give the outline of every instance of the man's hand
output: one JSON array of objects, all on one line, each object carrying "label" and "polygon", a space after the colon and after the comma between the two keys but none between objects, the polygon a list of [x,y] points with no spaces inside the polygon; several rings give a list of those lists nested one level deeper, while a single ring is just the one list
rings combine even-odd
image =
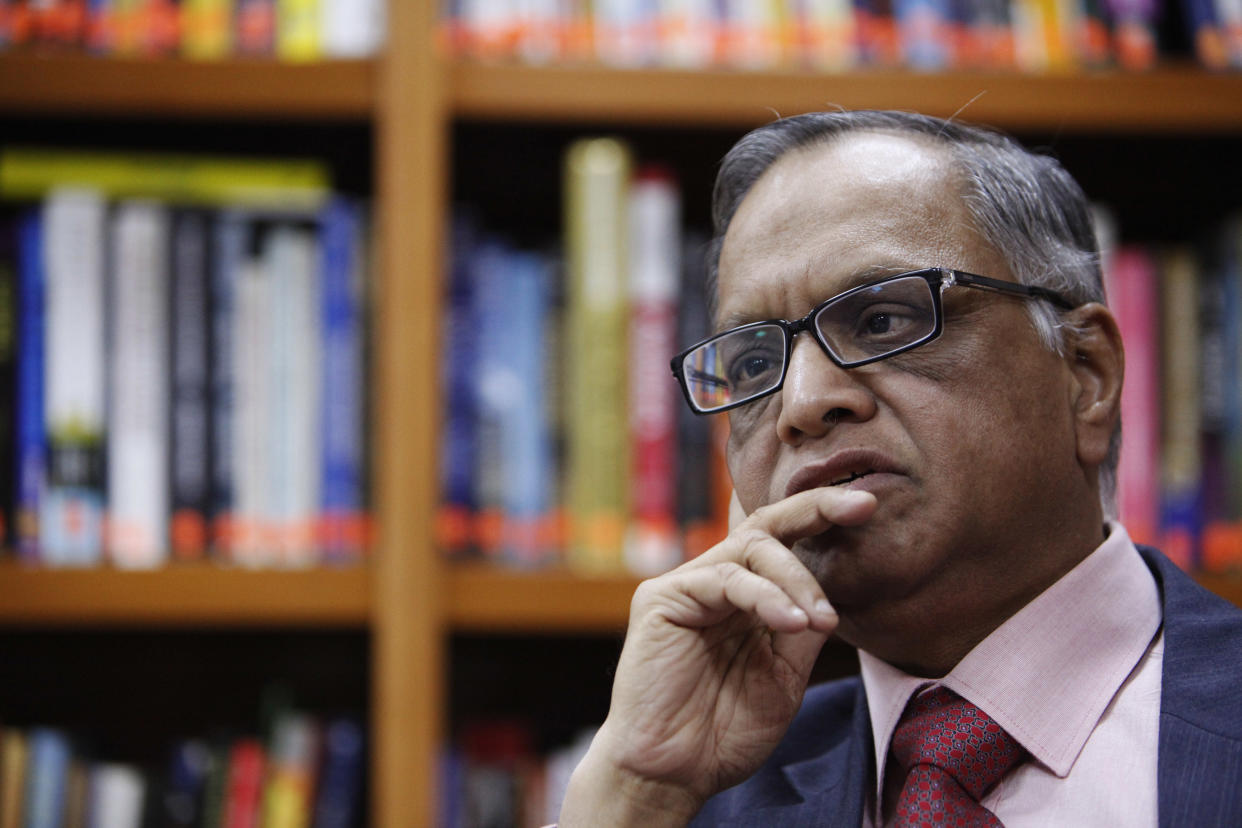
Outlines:
[{"label": "man's hand", "polygon": [[641,584],[633,598],[626,640],[617,669],[609,715],[572,778],[561,814],[561,826],[685,825],[710,796],[752,775],[779,743],[800,705],[814,661],[838,620],[815,579],[789,549],[797,540],[824,532],[834,525],[856,525],[871,518],[877,503],[870,493],[824,487],[805,491],[755,511],[709,551],[669,573]]}]

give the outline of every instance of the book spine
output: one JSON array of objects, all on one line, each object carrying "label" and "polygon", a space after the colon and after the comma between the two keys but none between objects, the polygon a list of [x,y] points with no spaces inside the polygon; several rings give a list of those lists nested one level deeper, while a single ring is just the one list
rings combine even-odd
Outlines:
[{"label": "book spine", "polygon": [[319,37],[324,56],[332,58],[362,58],[371,57],[379,53],[383,43],[386,24],[386,3],[381,0],[321,0],[320,27]]},{"label": "book spine", "polygon": [[235,388],[234,404],[235,422],[232,465],[234,470],[233,561],[251,567],[269,566],[275,562],[275,547],[269,543],[267,524],[271,517],[270,501],[278,494],[273,488],[273,459],[277,448],[269,431],[272,406],[281,393],[272,384],[275,377],[272,368],[273,331],[281,324],[272,305],[270,228],[257,228],[264,249],[257,257],[245,259],[238,273],[235,300],[235,329],[232,341]]},{"label": "book spine", "polygon": [[1118,472],[1118,503],[1121,520],[1136,543],[1156,543],[1158,539],[1160,491],[1160,399],[1161,345],[1159,338],[1159,289],[1155,264],[1147,250],[1128,246],[1119,251],[1109,272],[1111,276],[1108,290],[1126,351],[1126,381],[1123,386],[1121,403],[1124,432]]},{"label": "book spine", "polygon": [[453,217],[451,250],[445,311],[441,324],[444,347],[442,384],[445,389],[440,443],[440,484],[442,501],[438,516],[437,539],[441,551],[449,558],[465,557],[471,549],[471,528],[474,516],[475,422],[475,372],[477,364],[478,341],[473,324],[475,256],[477,237],[473,218],[463,211]]},{"label": "book spine", "polygon": [[571,535],[568,557],[570,565],[585,571],[614,572],[623,569],[623,532],[628,509],[628,408],[625,385],[616,379],[625,376],[627,311],[626,290],[627,273],[626,204],[631,165],[628,147],[614,139],[589,139],[573,143],[566,156],[566,250],[568,293],[567,313],[569,374],[566,382],[569,396],[567,478]]},{"label": "book spine", "polygon": [[676,526],[676,451],[677,387],[669,375],[668,358],[676,349],[676,301],[680,272],[681,238],[680,196],[671,172],[650,167],[639,174],[630,194],[630,314],[628,367],[631,456],[630,492],[631,518],[626,545],[626,561],[629,571],[649,577],[675,567],[681,556]]},{"label": "book spine", "polygon": [[107,544],[109,559],[119,567],[149,569],[166,561],[168,546],[168,352],[168,255],[170,248],[169,219],[166,208],[149,202],[126,202],[119,205],[112,218],[114,278],[111,299],[110,419],[107,444],[108,516]]},{"label": "book spine", "polygon": [[502,291],[509,319],[502,329],[500,378],[512,397],[500,449],[502,492],[505,529],[501,555],[505,562],[524,568],[552,563],[558,551],[548,543],[547,521],[551,518],[554,468],[545,409],[546,386],[545,369],[545,320],[551,276],[547,262],[539,253],[520,252],[511,255],[512,269]]},{"label": "book spine", "polygon": [[[677,516],[683,535],[683,557],[689,559],[705,551],[718,540],[713,510],[711,418],[698,416],[679,396],[677,427],[678,438],[677,503]],[[697,235],[687,237],[684,248],[677,330],[678,350],[706,338],[711,332],[706,291],[706,239]]]},{"label": "book spine", "polygon": [[259,740],[252,738],[243,738],[236,741],[229,750],[227,779],[225,785],[222,828],[258,828],[261,823],[261,807],[262,787],[266,764],[266,752]]},{"label": "book spine", "polygon": [[89,800],[90,804],[89,825],[112,828],[140,828],[143,823],[143,809],[146,792],[146,781],[142,773],[133,766],[115,763],[99,763],[91,771]]},{"label": "book spine", "polygon": [[181,0],[182,54],[187,58],[203,60],[223,59],[233,51],[232,3],[228,0]]},{"label": "book spine", "polygon": [[323,55],[320,41],[319,0],[276,0],[277,21],[276,32],[276,56],[283,60],[294,62],[303,62],[317,60]]},{"label": "book spine", "polygon": [[508,290],[516,256],[507,244],[492,237],[481,242],[473,257],[475,285],[472,330],[478,341],[477,365],[472,377],[476,413],[474,441],[476,446],[473,475],[475,512],[473,536],[479,552],[486,558],[497,560],[502,559],[505,542],[505,506],[508,480],[504,463],[506,442],[511,439],[511,410],[518,400],[520,380],[509,372],[507,333],[514,324],[510,316],[511,295]]},{"label": "book spine", "polygon": [[271,57],[275,51],[277,21],[276,0],[237,0],[234,11],[234,34],[237,52],[243,55]]},{"label": "book spine", "polygon": [[28,757],[28,742],[26,734],[22,731],[11,727],[0,729],[0,828],[22,828],[22,819],[25,801],[26,782],[29,764]]},{"label": "book spine", "polygon": [[322,295],[320,326],[322,332],[321,423],[321,489],[319,545],[327,563],[355,562],[364,555],[366,540],[364,490],[365,460],[363,318],[364,262],[361,248],[363,244],[363,219],[358,205],[338,198],[324,211],[321,221],[321,265]]},{"label": "book spine", "polygon": [[21,218],[18,241],[19,259],[18,288],[19,300],[17,361],[16,458],[17,468],[15,523],[18,558],[28,563],[35,563],[41,558],[39,521],[46,489],[46,440],[44,404],[45,354],[45,291],[43,245],[43,215],[38,211],[31,211]]},{"label": "book spine", "polygon": [[212,554],[221,561],[233,560],[237,540],[235,523],[236,491],[235,445],[237,438],[237,311],[237,294],[242,271],[248,267],[250,222],[242,212],[226,211],[219,215],[213,234],[214,252],[211,279],[211,375],[210,398],[211,411],[210,450],[211,485],[210,508]]},{"label": "book spine", "polygon": [[65,792],[71,755],[69,739],[63,731],[47,728],[32,728],[28,734],[28,770],[26,776],[24,819],[24,828],[60,828],[63,820]]},{"label": "book spine", "polygon": [[211,227],[207,215],[197,211],[182,211],[176,215],[174,230],[171,285],[170,381],[171,385],[170,436],[170,485],[171,505],[170,537],[172,558],[181,561],[197,561],[207,557],[211,480],[210,454],[211,444],[210,430],[211,328],[209,237]]},{"label": "book spine", "polygon": [[9,403],[0,406],[0,557],[15,548],[16,538],[14,527],[15,485],[18,479],[17,468],[17,444],[16,427],[18,398],[17,369],[17,333],[19,307],[17,265],[17,224],[7,218],[0,219],[0,392]]},{"label": "book spine", "polygon": [[316,760],[319,737],[319,724],[305,714],[288,712],[279,715],[273,725],[268,765],[263,785],[262,828],[307,828],[310,823]]},{"label": "book spine", "polygon": [[104,307],[105,203],[96,193],[82,190],[60,190],[45,201],[46,330],[47,350],[45,389],[49,449],[48,488],[42,505],[41,544],[45,561],[54,565],[92,565],[100,562],[103,552],[105,388],[105,318]]},{"label": "book spine", "polygon": [[350,828],[356,824],[361,791],[362,771],[365,760],[363,731],[358,722],[350,718],[339,718],[328,722],[324,730],[323,755],[313,811],[312,828]]},{"label": "book spine", "polygon": [[1163,287],[1161,329],[1163,333],[1163,401],[1162,549],[1186,570],[1196,568],[1200,525],[1200,486],[1201,474],[1200,437],[1201,405],[1199,365],[1199,306],[1196,263],[1190,249],[1179,248],[1169,251],[1162,264]]}]

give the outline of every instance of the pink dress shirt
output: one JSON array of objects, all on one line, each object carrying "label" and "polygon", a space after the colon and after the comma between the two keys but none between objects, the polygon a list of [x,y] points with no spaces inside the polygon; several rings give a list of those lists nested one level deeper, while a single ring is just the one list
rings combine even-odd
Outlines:
[{"label": "pink dress shirt", "polygon": [[868,698],[877,763],[877,784],[864,815],[864,828],[889,825],[902,780],[887,761],[892,733],[912,693],[941,683],[987,712],[1028,750],[1032,757],[1000,781],[981,801],[1009,828],[1071,826],[1155,826],[1157,821],[1157,750],[1163,644],[1161,606],[1156,583],[1123,527],[1112,522],[1108,538],[1091,555],[977,645],[939,682],[911,676],[860,650],[861,671]]}]

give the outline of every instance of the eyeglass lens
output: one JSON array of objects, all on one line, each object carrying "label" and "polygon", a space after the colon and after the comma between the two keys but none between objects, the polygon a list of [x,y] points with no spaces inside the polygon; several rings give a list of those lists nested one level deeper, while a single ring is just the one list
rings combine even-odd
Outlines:
[{"label": "eyeglass lens", "polygon": [[[822,340],[841,364],[848,365],[875,359],[923,341],[933,334],[937,325],[933,286],[920,275],[893,279],[845,293],[822,307],[812,321]],[[776,323],[762,323],[733,330],[711,340],[686,355],[683,366],[686,387],[696,407],[705,413],[763,395],[779,386],[784,374],[787,332]]]}]

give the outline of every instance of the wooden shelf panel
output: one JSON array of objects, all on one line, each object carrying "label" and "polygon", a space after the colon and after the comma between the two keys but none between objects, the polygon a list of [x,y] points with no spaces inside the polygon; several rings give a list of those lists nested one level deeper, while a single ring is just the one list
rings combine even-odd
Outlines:
[{"label": "wooden shelf panel", "polygon": [[81,55],[18,54],[0,55],[0,110],[47,114],[144,115],[206,118],[255,117],[263,119],[369,119],[373,112],[376,93],[374,61],[355,60],[292,64],[259,59],[198,62],[175,59],[137,59],[103,58]]},{"label": "wooden shelf panel", "polygon": [[835,107],[903,109],[944,117],[960,114],[963,119],[1012,130],[1029,129],[1121,132],[1226,131],[1242,129],[1242,74],[1211,73],[1189,66],[1164,68],[1146,73],[1103,72],[1040,76],[991,72],[918,73],[874,70],[834,75],[799,72],[748,73],[721,71],[622,70],[593,66],[537,67],[456,62],[448,67],[448,92],[456,116],[513,121],[547,121],[742,126],[754,126],[782,116]]},{"label": "wooden shelf panel", "polygon": [[0,625],[75,627],[120,626],[182,627],[205,626],[252,627],[364,627],[370,618],[370,578],[367,566],[299,570],[243,570],[201,565],[172,566],[148,571],[124,571],[112,569],[56,569],[27,567],[8,561],[0,565]]},{"label": "wooden shelf panel", "polygon": [[562,632],[623,633],[627,625],[630,601],[640,579],[624,576],[605,578],[584,578],[566,571],[524,573],[483,566],[451,566],[447,573],[446,624],[454,631],[520,632]]}]

